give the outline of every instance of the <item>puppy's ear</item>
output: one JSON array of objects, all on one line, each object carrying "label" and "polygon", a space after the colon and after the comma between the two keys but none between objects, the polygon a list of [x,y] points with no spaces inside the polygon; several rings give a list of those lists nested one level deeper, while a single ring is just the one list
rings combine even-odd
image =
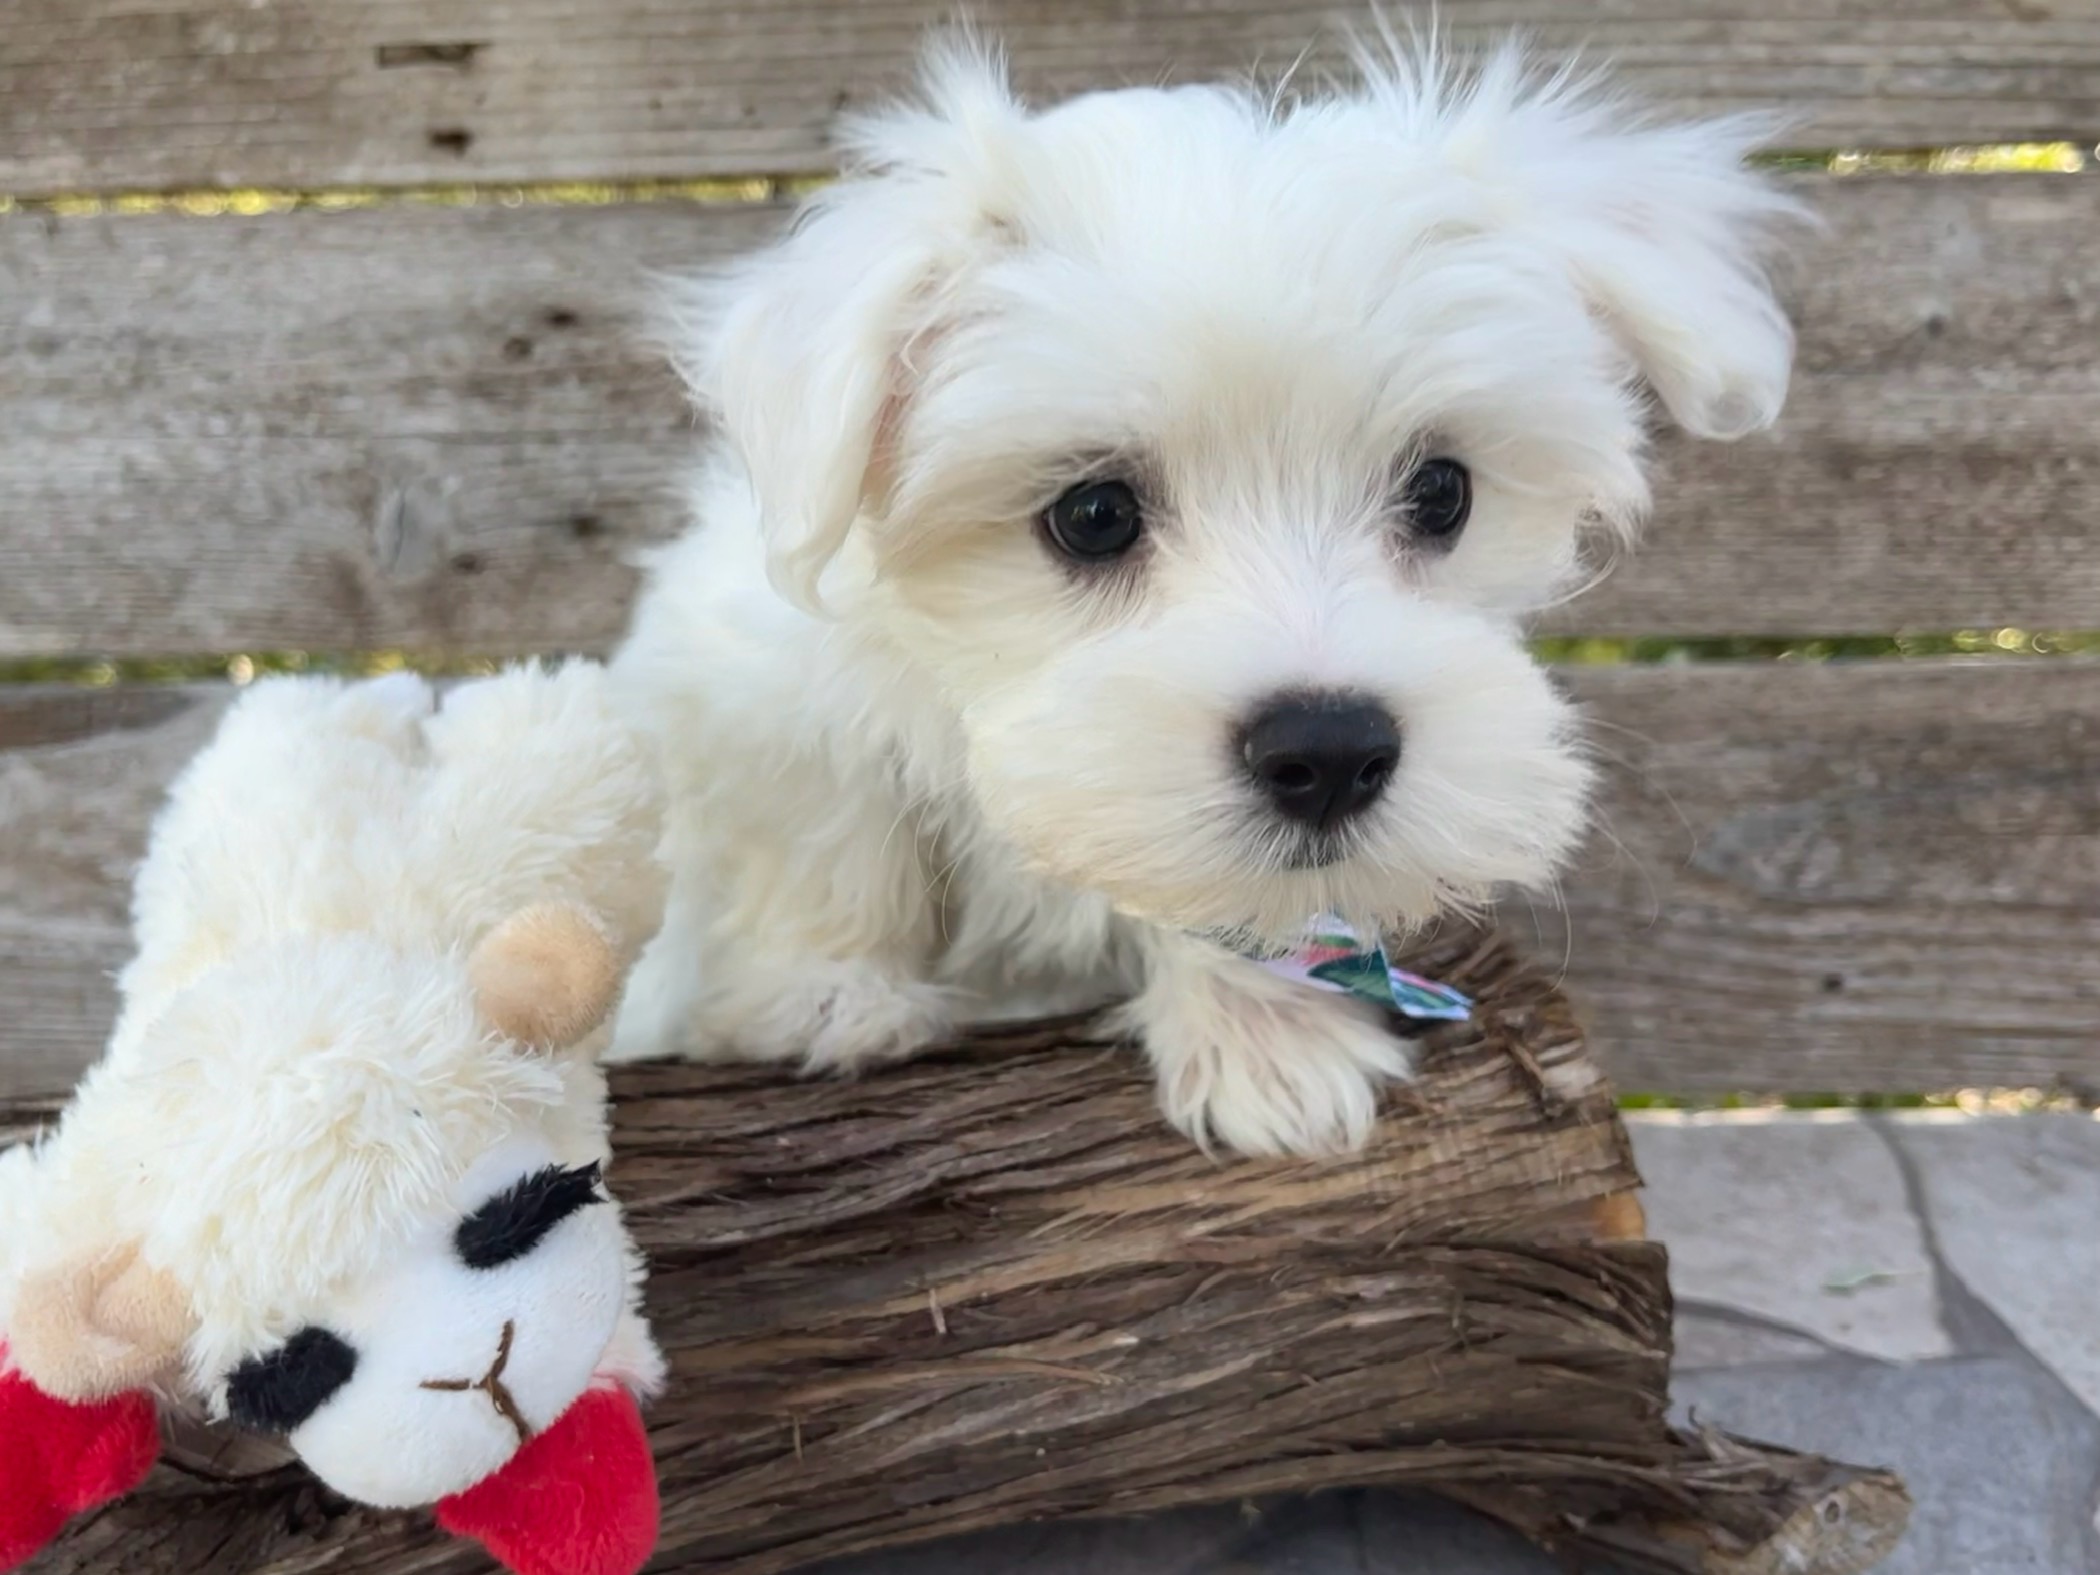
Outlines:
[{"label": "puppy's ear", "polygon": [[1678,126],[1614,126],[1609,111],[1585,105],[1541,196],[1551,242],[1562,249],[1579,285],[1672,419],[1695,436],[1731,440],[1771,425],[1780,411],[1790,377],[1793,332],[1765,273],[1764,258],[1776,227],[1805,219],[1804,210],[1742,161],[1775,127],[1753,116]]},{"label": "puppy's ear", "polygon": [[581,1041],[605,1019],[617,998],[621,977],[620,959],[604,928],[594,916],[574,904],[548,903],[524,908],[493,928],[475,948],[467,963],[477,1012],[485,1023],[520,1043],[547,1050],[563,1050]]},{"label": "puppy's ear", "polygon": [[1617,101],[1607,84],[1569,72],[1547,73],[1512,44],[1471,65],[1452,58],[1435,35],[1386,32],[1358,49],[1367,102],[1403,144],[1468,177],[1488,202],[1489,222],[1517,232],[1559,261],[1674,421],[1696,435],[1729,440],[1769,425],[1780,412],[1791,368],[1794,336],[1763,268],[1776,234],[1807,219],[1801,206],[1744,162],[1783,128],[1777,121],[1750,115],[1679,125],[1655,123]]},{"label": "puppy's ear", "polygon": [[912,395],[909,348],[938,325],[955,283],[1000,229],[996,191],[1011,139],[1024,120],[996,55],[960,37],[935,47],[923,68],[924,105],[872,115],[845,127],[845,177],[810,200],[786,238],[726,275],[681,285],[672,300],[674,354],[694,391],[714,410],[747,467],[761,511],[771,578],[782,594],[810,611],[821,608],[819,582],[864,507],[878,493],[885,450]]},{"label": "puppy's ear", "polygon": [[143,1262],[134,1244],[114,1251],[84,1256],[28,1277],[22,1287],[7,1337],[12,1360],[37,1388],[57,1399],[78,1403],[104,1400],[146,1384],[177,1360],[195,1325],[189,1297],[171,1277]]}]

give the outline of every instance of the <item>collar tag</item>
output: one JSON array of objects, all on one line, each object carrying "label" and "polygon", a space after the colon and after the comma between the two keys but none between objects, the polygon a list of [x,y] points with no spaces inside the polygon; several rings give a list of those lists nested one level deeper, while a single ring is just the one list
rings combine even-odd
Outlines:
[{"label": "collar tag", "polygon": [[1450,986],[1394,966],[1379,942],[1365,943],[1352,927],[1328,915],[1313,921],[1304,943],[1282,955],[1254,954],[1254,959],[1273,972],[1318,989],[1352,995],[1389,1008],[1413,1020],[1456,1022],[1470,1019],[1473,999]]}]

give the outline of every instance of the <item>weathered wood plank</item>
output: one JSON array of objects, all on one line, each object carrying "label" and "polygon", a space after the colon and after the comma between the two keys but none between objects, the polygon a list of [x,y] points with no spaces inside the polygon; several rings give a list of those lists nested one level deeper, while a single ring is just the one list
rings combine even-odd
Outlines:
[{"label": "weathered wood plank", "polygon": [[397,646],[529,649],[601,645],[621,627],[633,581],[625,552],[676,528],[675,477],[692,450],[692,418],[672,375],[643,343],[648,270],[696,263],[758,240],[776,219],[766,210],[651,204],[622,208],[409,208],[206,221],[166,215],[63,220],[44,214],[0,215],[0,357],[15,375],[0,380],[0,553],[11,566],[0,589],[0,654]]},{"label": "weathered wood plank", "polygon": [[2100,628],[2100,358],[2100,179],[2046,177],[1820,180],[1803,184],[1829,229],[1789,261],[1785,293],[1800,335],[1796,379],[1782,422],[1771,432],[1733,445],[1664,441],[1655,489],[1657,510],[1639,554],[1604,585],[1547,622],[1552,632],[1680,635],[1856,633],[2018,625],[2030,628]]},{"label": "weathered wood plank", "polygon": [[101,690],[47,686],[0,686],[0,1096],[64,1088],[95,1055],[116,1011],[112,975],[128,955],[128,885],[161,794],[179,767],[207,739],[223,704],[224,689],[141,686]]},{"label": "weathered wood plank", "polygon": [[1921,1090],[1952,1085],[2060,1084],[2100,1097],[2100,666],[2084,660],[1976,660],[1574,669],[1566,677],[1592,708],[1608,779],[1602,832],[1565,888],[1566,920],[1542,913],[1543,953],[1567,958],[1570,988],[1621,1087],[1663,1090]]},{"label": "weathered wood plank", "polygon": [[[1600,753],[1610,761],[1604,835],[1565,888],[1573,941],[1569,988],[1621,1087],[1692,1092],[1737,1089],[1925,1090],[1965,1084],[2065,1084],[2100,1091],[2100,665],[2066,660],[1571,669],[1567,677],[1596,712]],[[0,1036],[0,1095],[52,1091],[95,1054],[113,1007],[107,976],[125,954],[125,885],[161,786],[207,733],[229,691],[200,686],[102,691],[0,686]],[[1547,958],[1563,950],[1545,912]],[[1531,927],[1521,906],[1507,920],[1520,936]]]},{"label": "weathered wood plank", "polygon": [[[15,0],[0,48],[0,190],[15,191],[779,173],[822,168],[834,115],[902,85],[923,32],[952,13],[940,0],[773,0],[759,9],[726,0],[610,0],[583,13],[565,0],[307,0],[259,5],[230,0]],[[1959,0],[1803,0],[1765,9],[1730,0],[1442,0],[1440,18],[1461,39],[1523,27],[1550,49],[1613,57],[1629,85],[1670,105],[1705,110],[1777,106],[1797,115],[1794,146],[1909,146],[2064,138],[2089,142],[2100,129],[2100,18],[2087,5],[1978,7]],[[989,0],[970,9],[1011,45],[1023,86],[1036,93],[1283,66],[1332,28],[1332,0]]]},{"label": "weathered wood plank", "polygon": [[[621,628],[632,589],[631,550],[677,528],[676,475],[695,445],[691,415],[641,335],[647,275],[749,245],[778,220],[771,210],[646,204],[606,208],[396,208],[244,218],[0,216],[0,504],[0,657],[263,649],[603,647]],[[1897,627],[2100,627],[2100,369],[2091,352],[2100,300],[2100,179],[2041,176],[1811,181],[1832,232],[1794,272],[1803,367],[1792,409],[1778,433],[1737,446],[1667,444],[1648,546],[1608,583],[1552,618],[1554,632],[1720,634],[1872,632]]]}]

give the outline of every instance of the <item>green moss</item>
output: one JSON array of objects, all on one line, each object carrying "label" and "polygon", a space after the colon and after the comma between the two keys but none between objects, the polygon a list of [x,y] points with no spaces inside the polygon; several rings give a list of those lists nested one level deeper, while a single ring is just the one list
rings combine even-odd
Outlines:
[{"label": "green moss", "polygon": [[[476,206],[597,206],[641,202],[683,202],[736,205],[797,199],[827,184],[834,177],[826,171],[786,171],[754,177],[647,180],[335,187],[322,189],[265,188],[191,189],[164,192],[66,193],[20,198],[0,195],[0,214],[17,209],[69,216],[176,213],[199,217],[255,216],[299,210],[341,211],[393,205]],[[1889,150],[1785,150],[1758,155],[1753,161],[1765,168],[1837,175],[1892,173],[2077,173],[2088,167],[2086,150],[2070,142],[2053,142]]]},{"label": "green moss", "polygon": [[1570,665],[1612,665],[1736,661],[1816,661],[1940,657],[1954,655],[2031,656],[2100,654],[2100,631],[2031,631],[2003,628],[1964,630],[1942,633],[1902,632],[1894,634],[1779,637],[1549,637],[1532,641],[1532,648],[1543,660]]},{"label": "green moss", "polygon": [[734,179],[514,183],[494,185],[452,184],[390,187],[362,186],[306,190],[271,188],[196,189],[165,192],[81,193],[25,198],[0,197],[0,212],[22,210],[72,217],[177,213],[192,217],[252,217],[303,210],[345,211],[394,206],[478,207],[593,206],[651,202],[744,206],[798,196],[823,178],[768,176]]},{"label": "green moss", "polygon": [[1945,1110],[2009,1112],[2092,1109],[2096,1103],[2059,1090],[2022,1088],[2018,1089],[1964,1089],[1927,1092],[1881,1092],[1847,1093],[1807,1091],[1784,1093],[1737,1093],[1691,1096],[1636,1092],[1620,1094],[1616,1103],[1624,1111],[1666,1110],[1694,1112],[1753,1110],[1821,1111],[1840,1110],[1864,1112],[1920,1110]]},{"label": "green moss", "polygon": [[[2014,657],[2100,654],[2100,631],[2030,631],[2001,629],[1883,635],[1784,637],[1549,637],[1532,641],[1532,649],[1543,660],[1562,665],[1646,665],[1721,662],[1858,660],[1924,658],[1963,654]],[[139,658],[31,658],[0,662],[0,683],[73,683],[99,686],[136,682],[192,682],[231,678],[241,683],[265,673],[304,672],[365,676],[407,667],[437,676],[470,676],[494,671],[499,660],[437,651],[416,652],[397,649],[365,652],[289,651],[197,654]]]},{"label": "green moss", "polygon": [[24,659],[0,663],[0,683],[49,683],[104,687],[122,683],[172,683],[229,680],[240,684],[267,674],[310,673],[344,676],[371,676],[407,668],[433,676],[477,676],[493,672],[502,664],[494,658],[389,650],[372,652],[316,652],[294,651],[112,659],[90,658]]},{"label": "green moss", "polygon": [[2087,167],[2087,152],[2078,144],[2062,141],[2042,143],[1969,145],[1881,150],[1780,150],[1754,156],[1753,162],[1763,167],[1785,171],[1822,172],[1837,175],[1905,173],[1948,174],[1993,173],[2079,173]]}]

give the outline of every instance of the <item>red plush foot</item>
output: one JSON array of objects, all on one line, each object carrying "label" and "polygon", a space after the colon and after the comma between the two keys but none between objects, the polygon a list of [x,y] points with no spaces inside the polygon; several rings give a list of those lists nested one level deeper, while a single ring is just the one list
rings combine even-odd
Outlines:
[{"label": "red plush foot", "polygon": [[638,1406],[625,1389],[588,1390],[549,1430],[528,1441],[500,1472],[435,1506],[438,1521],[447,1531],[479,1540],[502,1564],[519,1575],[635,1575],[653,1551],[658,1535],[660,1510],[654,1466]]},{"label": "red plush foot", "polygon": [[6,1369],[5,1347],[0,1345],[0,1570],[12,1570],[45,1546],[73,1516],[125,1494],[137,1486],[152,1466],[160,1450],[157,1417],[151,1396],[136,1391],[97,1403],[74,1405],[44,1394],[19,1373]]}]

